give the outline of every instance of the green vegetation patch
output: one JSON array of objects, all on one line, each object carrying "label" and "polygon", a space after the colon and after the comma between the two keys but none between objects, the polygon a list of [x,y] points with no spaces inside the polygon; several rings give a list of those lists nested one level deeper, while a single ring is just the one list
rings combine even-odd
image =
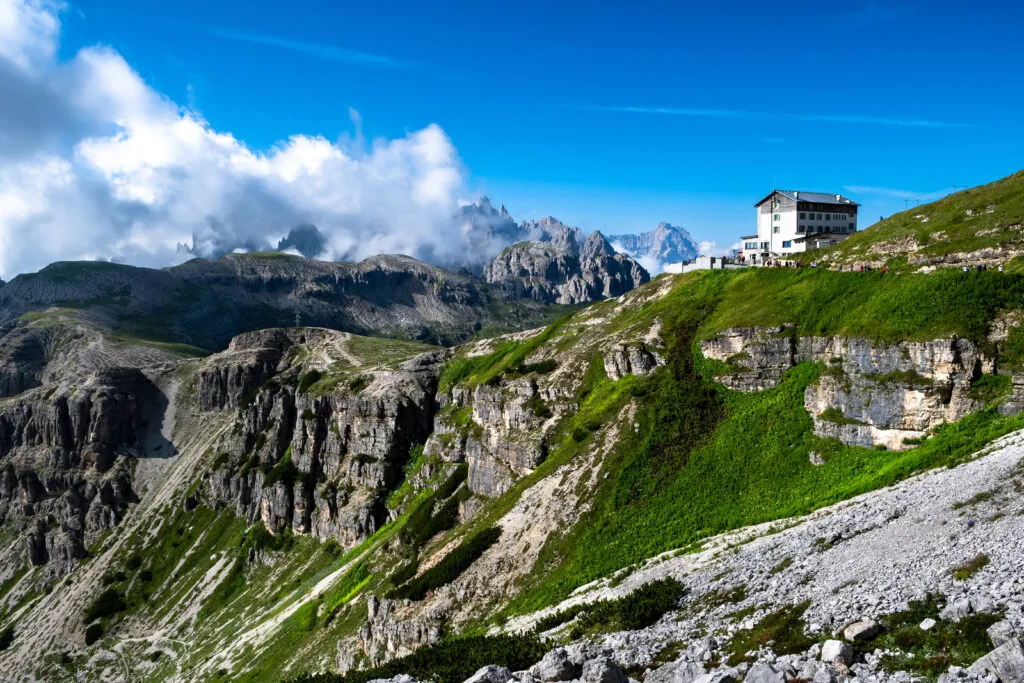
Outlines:
[{"label": "green vegetation patch", "polygon": [[[967,616],[956,622],[938,619],[944,602],[941,596],[929,595],[924,601],[910,601],[907,610],[879,618],[886,631],[871,643],[870,647],[903,652],[899,655],[888,654],[882,657],[882,667],[889,672],[904,671],[934,679],[948,670],[949,666],[968,666],[991,650],[993,646],[986,630],[1003,617],[996,614],[975,614]],[[927,618],[935,619],[937,624],[927,631],[920,628],[920,623]]]},{"label": "green vegetation patch", "polygon": [[571,620],[576,619],[570,637],[575,640],[589,633],[623,630],[638,630],[653,625],[667,612],[676,609],[684,593],[684,586],[673,578],[666,578],[646,584],[624,597],[585,605],[578,605],[562,610],[539,621],[535,631],[544,632]]},{"label": "green vegetation patch", "polygon": [[1003,398],[1009,394],[1012,388],[1012,378],[1008,375],[981,374],[971,382],[970,389],[968,393],[969,397],[977,401],[988,404]]},{"label": "green vegetation patch", "polygon": [[952,573],[955,579],[963,582],[978,572],[990,563],[990,557],[983,553],[976,556],[969,561],[957,566],[953,568]]},{"label": "green vegetation patch", "polygon": [[[709,272],[700,274],[702,280],[719,281],[723,289],[721,302],[701,330],[702,338],[731,327],[762,327],[795,324],[794,333],[803,336],[812,335],[858,337],[893,343],[909,340],[923,341],[955,335],[968,339],[985,349],[992,347],[986,336],[990,325],[1000,311],[1019,308],[1024,300],[1024,274],[989,271],[967,274],[954,270],[942,270],[927,274],[905,273],[895,277],[877,272],[838,272],[825,269],[794,269],[754,268],[736,272]],[[710,288],[699,280],[687,286]]]},{"label": "green vegetation patch", "polygon": [[87,624],[94,621],[105,618],[114,616],[119,613],[125,611],[128,607],[121,592],[114,588],[107,588],[98,595],[92,602],[86,610],[83,617],[83,622]]},{"label": "green vegetation patch", "polygon": [[795,654],[804,652],[813,645],[816,641],[805,633],[805,624],[803,616],[809,604],[805,602],[799,605],[785,607],[764,617],[756,624],[750,628],[738,630],[727,646],[728,664],[734,666],[745,660],[747,651],[756,651],[772,642],[771,648],[777,654]]},{"label": "green vegetation patch", "polygon": [[490,527],[478,532],[451,551],[439,562],[419,576],[392,591],[389,597],[403,599],[422,600],[429,591],[452,582],[500,538],[501,531],[500,527]]},{"label": "green vegetation patch", "polygon": [[864,425],[862,421],[852,418],[847,417],[840,409],[830,406],[817,416],[821,420],[839,424],[843,424]]},{"label": "green vegetation patch", "polygon": [[413,654],[400,658],[381,666],[349,673],[343,676],[329,673],[302,675],[292,679],[290,683],[366,683],[371,680],[391,678],[401,674],[407,674],[418,680],[430,680],[436,683],[461,683],[481,668],[488,665],[503,666],[513,671],[526,669],[541,659],[549,648],[534,636],[501,635],[497,636],[477,636],[446,639],[437,644],[419,648]]}]

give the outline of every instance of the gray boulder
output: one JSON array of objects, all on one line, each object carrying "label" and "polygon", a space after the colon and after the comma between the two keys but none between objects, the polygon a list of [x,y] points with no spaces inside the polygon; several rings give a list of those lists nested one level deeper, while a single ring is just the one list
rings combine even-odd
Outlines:
[{"label": "gray boulder", "polygon": [[995,675],[1003,683],[1024,683],[1024,649],[1018,639],[1012,639],[978,660],[967,670],[972,676],[981,677],[987,672]]},{"label": "gray boulder", "polygon": [[882,629],[881,625],[872,619],[865,619],[853,623],[849,625],[844,629],[843,634],[844,638],[850,641],[865,641],[872,640],[880,634]]},{"label": "gray boulder", "polygon": [[507,668],[494,665],[488,665],[477,671],[474,675],[467,679],[464,683],[506,683],[512,678],[512,674]]},{"label": "gray boulder", "polygon": [[836,683],[836,670],[827,665],[821,665],[816,671],[811,679],[812,683]]},{"label": "gray boulder", "polygon": [[853,648],[847,643],[836,640],[828,640],[823,644],[820,657],[822,662],[848,667],[852,662],[854,654]]},{"label": "gray boulder", "polygon": [[1014,639],[1015,635],[1011,625],[1008,621],[1004,620],[994,624],[988,628],[987,632],[993,644],[993,647],[997,648]]},{"label": "gray boulder", "polygon": [[584,683],[626,683],[627,679],[622,671],[611,659],[602,657],[602,658],[588,660],[583,665],[580,680]]},{"label": "gray boulder", "polygon": [[576,678],[575,668],[565,648],[557,648],[544,655],[541,661],[530,668],[530,673],[541,682],[566,681]]},{"label": "gray boulder", "polygon": [[694,683],[695,680],[706,673],[704,667],[700,664],[693,662],[679,660],[662,666],[650,672],[645,679],[645,683]]},{"label": "gray boulder", "polygon": [[745,678],[743,683],[786,683],[786,675],[769,665],[764,663],[756,663],[752,665]]},{"label": "gray boulder", "polygon": [[737,683],[740,677],[739,673],[734,669],[719,669],[700,676],[694,679],[693,683]]},{"label": "gray boulder", "polygon": [[965,598],[948,604],[940,613],[940,619],[947,621],[952,621],[956,622],[972,613],[970,599]]}]

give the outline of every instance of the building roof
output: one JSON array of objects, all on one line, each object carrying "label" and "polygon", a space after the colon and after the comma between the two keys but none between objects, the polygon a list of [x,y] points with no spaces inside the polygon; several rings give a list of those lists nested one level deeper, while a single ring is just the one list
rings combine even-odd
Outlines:
[{"label": "building roof", "polygon": [[773,197],[776,193],[795,201],[798,203],[818,203],[853,206],[859,206],[859,204],[846,197],[841,194],[799,191],[781,190],[772,190],[774,191],[755,204],[755,206],[759,206],[769,199]]},{"label": "building roof", "polygon": [[758,238],[758,234],[753,234],[755,235],[741,236],[740,239],[743,240],[754,239]]}]

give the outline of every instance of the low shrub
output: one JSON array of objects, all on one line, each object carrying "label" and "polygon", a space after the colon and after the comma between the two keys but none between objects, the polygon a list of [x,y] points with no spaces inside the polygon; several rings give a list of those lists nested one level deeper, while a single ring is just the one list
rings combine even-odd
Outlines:
[{"label": "low shrub", "polygon": [[365,375],[359,375],[348,382],[348,388],[351,393],[360,393],[370,384],[372,377]]},{"label": "low shrub", "polygon": [[962,581],[966,580],[982,569],[990,563],[990,557],[986,554],[979,554],[969,561],[963,564],[953,568],[952,573],[955,579]]},{"label": "low shrub", "polygon": [[344,675],[329,673],[305,674],[292,679],[290,683],[366,683],[372,680],[392,678],[401,674],[406,674],[417,680],[430,680],[436,683],[461,683],[481,668],[488,665],[502,666],[512,670],[523,670],[540,660],[549,648],[533,635],[502,635],[448,638],[436,644],[420,648],[411,654],[374,668],[350,672]]},{"label": "low shrub", "polygon": [[550,408],[539,394],[534,394],[525,402],[525,407],[533,413],[537,417],[541,419],[545,419],[549,418],[554,414]]},{"label": "low shrub", "polygon": [[304,394],[323,377],[323,373],[321,371],[314,369],[302,375],[297,386],[298,393]]},{"label": "low shrub", "polygon": [[506,369],[505,375],[510,378],[518,378],[532,373],[545,374],[552,372],[557,366],[555,359],[545,359],[534,363],[529,363],[521,362]]},{"label": "low shrub", "polygon": [[14,639],[14,631],[11,625],[0,631],[0,652],[9,649]]},{"label": "low shrub", "polygon": [[501,531],[500,527],[490,527],[479,532],[448,553],[440,562],[410,582],[392,591],[388,597],[407,598],[413,600],[422,600],[429,591],[452,582],[500,538]]},{"label": "low shrub", "polygon": [[[906,610],[881,617],[880,621],[885,629],[872,645],[890,653],[883,656],[881,663],[883,669],[889,671],[904,671],[931,679],[947,671],[950,666],[968,666],[993,649],[986,629],[1003,617],[999,614],[973,614],[956,621],[938,619],[943,605],[943,597],[936,595],[928,595],[925,600],[910,602]],[[934,618],[937,622],[934,627],[926,631],[918,626],[925,618]]]},{"label": "low shrub", "polygon": [[802,653],[812,646],[816,641],[805,633],[803,615],[810,604],[805,602],[799,605],[785,607],[764,617],[756,624],[750,628],[738,630],[728,646],[729,665],[734,666],[744,660],[747,652],[758,650],[772,641],[772,650],[778,654],[791,654]]},{"label": "low shrub", "polygon": [[102,638],[104,634],[104,631],[102,625],[98,623],[94,623],[87,627],[85,634],[85,644],[88,646],[93,644]]},{"label": "low shrub", "polygon": [[85,624],[107,617],[111,617],[127,609],[127,605],[120,592],[113,588],[107,588],[98,595],[86,610],[83,619]]},{"label": "low shrub", "polygon": [[684,593],[684,586],[675,579],[668,578],[648,583],[622,598],[594,603],[589,605],[577,605],[542,619],[536,625],[536,632],[543,632],[573,619],[578,619],[570,636],[576,640],[588,632],[619,630],[637,630],[653,625],[667,612],[676,608]]}]

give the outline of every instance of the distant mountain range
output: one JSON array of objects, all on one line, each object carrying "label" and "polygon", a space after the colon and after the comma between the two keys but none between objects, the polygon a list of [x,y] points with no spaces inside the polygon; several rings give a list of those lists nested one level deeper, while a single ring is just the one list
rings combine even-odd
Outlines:
[{"label": "distant mountain range", "polygon": [[[585,242],[586,234],[579,227],[571,227],[552,217],[517,223],[503,204],[496,210],[487,197],[482,197],[478,202],[462,207],[459,215],[469,250],[465,263],[441,265],[458,265],[478,270],[505,247],[522,241],[549,242],[561,249],[579,248]],[[646,233],[611,235],[607,237],[614,251],[634,258],[648,270],[657,273],[667,264],[694,259],[699,253],[698,245],[691,235],[683,228],[663,222]]]}]

